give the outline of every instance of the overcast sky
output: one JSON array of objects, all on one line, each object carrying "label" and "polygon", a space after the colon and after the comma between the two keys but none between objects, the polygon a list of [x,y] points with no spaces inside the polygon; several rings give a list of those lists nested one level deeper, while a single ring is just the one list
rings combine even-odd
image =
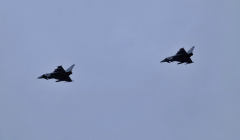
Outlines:
[{"label": "overcast sky", "polygon": [[[37,1],[30,0],[0,0],[0,68],[0,140],[205,140],[240,140],[240,134],[240,71],[240,46],[240,0],[144,0],[54,0]],[[57,82],[53,80],[36,79],[42,74],[52,72],[57,66],[61,65],[66,69],[75,63],[71,78],[75,81],[71,83]],[[177,63],[158,63],[163,59],[176,53],[183,46],[188,51],[192,46],[196,46],[192,58],[195,63],[188,65],[177,65]]]}]

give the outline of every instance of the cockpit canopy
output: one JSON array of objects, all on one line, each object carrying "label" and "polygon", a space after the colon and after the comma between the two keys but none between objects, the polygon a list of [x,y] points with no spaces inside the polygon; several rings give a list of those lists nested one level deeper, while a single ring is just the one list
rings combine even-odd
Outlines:
[{"label": "cockpit canopy", "polygon": [[168,59],[169,60],[170,60],[174,57],[171,56],[166,58]]},{"label": "cockpit canopy", "polygon": [[48,77],[52,74],[49,73],[44,74],[44,75]]}]

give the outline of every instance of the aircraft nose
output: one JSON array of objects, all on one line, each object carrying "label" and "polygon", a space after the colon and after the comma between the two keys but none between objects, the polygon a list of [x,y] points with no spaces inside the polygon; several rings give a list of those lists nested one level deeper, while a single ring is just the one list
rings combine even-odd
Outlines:
[{"label": "aircraft nose", "polygon": [[165,58],[164,60],[163,60],[159,63],[166,62],[167,62]]},{"label": "aircraft nose", "polygon": [[160,62],[160,63],[165,62],[171,63],[170,62],[168,58],[165,58],[165,59]]},{"label": "aircraft nose", "polygon": [[37,78],[39,79],[44,78],[43,75],[39,77]]}]

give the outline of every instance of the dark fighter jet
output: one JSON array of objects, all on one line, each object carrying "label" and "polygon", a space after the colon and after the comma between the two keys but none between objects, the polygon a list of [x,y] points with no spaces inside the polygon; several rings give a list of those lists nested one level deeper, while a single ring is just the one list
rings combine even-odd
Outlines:
[{"label": "dark fighter jet", "polygon": [[180,62],[178,64],[186,63],[187,64],[193,63],[193,62],[190,57],[193,55],[193,50],[195,46],[193,46],[187,53],[184,48],[182,48],[178,51],[176,55],[168,57],[161,61],[162,62],[166,62],[170,63],[171,62],[176,61]]},{"label": "dark fighter jet", "polygon": [[72,70],[75,64],[74,64],[65,71],[62,66],[58,66],[58,68],[53,71],[55,72],[44,74],[41,76],[37,78],[39,79],[43,78],[47,80],[50,79],[57,79],[56,83],[57,82],[59,82],[63,81],[68,82],[72,82],[72,79],[68,76],[72,74]]}]

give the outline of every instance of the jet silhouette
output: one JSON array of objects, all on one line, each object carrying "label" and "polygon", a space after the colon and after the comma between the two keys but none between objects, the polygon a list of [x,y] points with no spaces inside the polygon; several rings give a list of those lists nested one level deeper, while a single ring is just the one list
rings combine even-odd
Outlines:
[{"label": "jet silhouette", "polygon": [[72,82],[72,79],[68,76],[72,74],[72,70],[75,65],[74,63],[71,67],[70,67],[65,71],[62,66],[58,66],[57,69],[53,70],[55,71],[51,73],[43,74],[42,76],[38,77],[38,79],[42,79],[42,78],[47,80],[50,79],[57,79],[56,83],[57,82],[59,82],[63,81],[68,82]]},{"label": "jet silhouette", "polygon": [[193,63],[193,62],[190,57],[193,55],[193,50],[195,46],[193,46],[187,53],[184,48],[182,48],[178,51],[176,55],[168,57],[161,61],[160,63],[163,62],[167,62],[169,63],[175,61],[179,62],[178,64],[186,63],[187,64]]}]

